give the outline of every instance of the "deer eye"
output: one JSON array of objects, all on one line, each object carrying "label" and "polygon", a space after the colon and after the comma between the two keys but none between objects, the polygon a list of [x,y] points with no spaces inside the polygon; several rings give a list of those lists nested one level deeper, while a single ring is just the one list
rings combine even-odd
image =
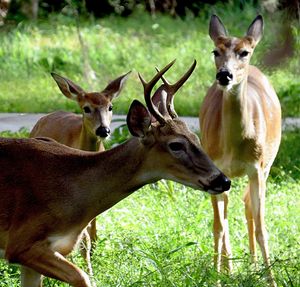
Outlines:
[{"label": "deer eye", "polygon": [[245,50],[246,51],[243,51],[239,54],[241,58],[243,58],[247,56],[248,56],[249,52]]},{"label": "deer eye", "polygon": [[183,143],[177,142],[171,142],[173,143],[169,143],[169,147],[172,151],[177,152],[183,150],[184,150],[184,146]]},{"label": "deer eye", "polygon": [[108,108],[109,111],[112,111],[113,110],[113,106],[111,104]]},{"label": "deer eye", "polygon": [[91,109],[87,106],[86,105],[83,109],[85,113],[91,113]]},{"label": "deer eye", "polygon": [[216,58],[217,57],[221,55],[220,54],[217,50],[213,50],[212,52]]}]

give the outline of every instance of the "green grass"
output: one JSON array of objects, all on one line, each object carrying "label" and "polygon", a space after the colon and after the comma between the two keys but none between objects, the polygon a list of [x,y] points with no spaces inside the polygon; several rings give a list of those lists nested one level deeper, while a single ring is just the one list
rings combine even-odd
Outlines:
[{"label": "green grass", "polygon": [[[265,286],[264,275],[266,270],[260,263],[256,269],[250,265],[247,244],[246,226],[244,217],[240,191],[244,186],[244,181],[237,181],[232,191],[230,205],[230,213],[231,241],[233,249],[235,270],[232,275],[222,274],[218,276],[212,267],[213,248],[212,225],[212,212],[209,196],[199,191],[195,191],[175,183],[170,189],[167,182],[161,182],[156,185],[145,187],[120,203],[110,210],[98,217],[98,234],[99,238],[92,259],[97,286],[158,286],[162,287],[171,286],[213,286],[219,277],[228,286]],[[266,220],[270,236],[269,240],[275,277],[279,286],[299,286],[300,282],[299,273],[299,203],[299,183],[287,180],[279,184],[269,183],[266,211]],[[1,286],[18,286],[19,275],[15,265],[7,265],[1,260],[0,265]],[[45,279],[45,286],[68,286],[51,279]],[[72,261],[84,268],[84,263],[76,252],[72,257]]]},{"label": "green grass", "polygon": [[[80,28],[86,44],[89,48],[89,57],[90,63],[97,75],[97,80],[92,83],[94,91],[103,89],[107,82],[128,71],[133,71],[120,97],[115,102],[115,113],[126,113],[133,98],[143,99],[143,91],[136,72],[140,72],[148,80],[155,74],[154,66],[162,67],[175,58],[177,62],[167,74],[167,78],[172,82],[185,72],[195,58],[198,63],[197,68],[189,80],[182,89],[175,100],[176,109],[180,115],[191,115],[196,116],[203,98],[208,88],[214,80],[214,66],[212,54],[213,44],[208,35],[208,15],[214,12],[220,16],[232,35],[242,36],[258,11],[248,5],[243,12],[229,3],[227,6],[214,6],[213,11],[205,9],[198,19],[189,17],[184,21],[160,15],[155,19],[140,11],[128,18],[113,16],[98,20],[90,19],[81,19]],[[0,46],[0,112],[48,112],[60,109],[72,111],[77,111],[77,105],[63,97],[50,75],[50,71],[55,71],[72,79],[83,87],[89,89],[83,78],[82,56],[76,31],[75,18],[61,15],[51,15],[47,21],[31,22],[21,22],[18,26],[4,27],[0,32],[1,41]],[[264,54],[272,48],[275,33],[281,20],[279,13],[271,16],[265,15],[265,34],[254,55],[252,63],[258,65],[269,77],[280,97],[283,107],[284,116],[300,116],[299,83],[299,51],[300,43],[296,41],[296,53],[284,66],[277,69],[270,70],[262,66],[261,59]],[[299,30],[294,23],[294,33],[297,40],[299,37]]]},{"label": "green grass", "polygon": [[[259,263],[256,268],[250,264],[246,226],[242,197],[246,183],[244,179],[234,180],[230,198],[229,217],[233,254],[234,272],[230,275],[225,273],[217,274],[213,268],[212,210],[209,195],[169,181],[161,181],[156,184],[146,186],[98,217],[98,239],[92,260],[95,275],[94,279],[98,286],[120,286],[124,287],[151,286],[164,287],[215,286],[219,278],[224,286],[237,287],[261,287],[266,286],[265,276],[266,270],[263,266],[259,250]],[[280,150],[269,179],[266,203],[266,222],[268,229],[272,266],[278,286],[289,287],[300,287],[300,246],[299,242],[300,232],[300,201],[299,197],[300,175],[299,147],[300,139],[299,131],[284,133]],[[7,265],[4,261],[0,261],[0,287],[13,286],[19,286],[19,268],[15,265]],[[111,144],[124,140],[127,135],[126,131],[117,130],[113,136]],[[74,251],[70,259],[86,271],[85,265],[79,253]],[[0,136],[13,137],[25,137],[29,134],[25,129],[16,134],[10,132],[0,133]],[[46,277],[44,283],[46,287],[68,285]]]}]

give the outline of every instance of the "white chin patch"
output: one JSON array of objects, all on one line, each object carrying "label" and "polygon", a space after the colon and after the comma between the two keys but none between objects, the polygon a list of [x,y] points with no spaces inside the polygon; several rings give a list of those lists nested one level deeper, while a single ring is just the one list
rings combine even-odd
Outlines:
[{"label": "white chin patch", "polygon": [[208,189],[207,192],[212,195],[215,195],[223,193],[223,191],[221,187],[220,189],[216,189],[212,190],[213,189]]},{"label": "white chin patch", "polygon": [[231,90],[232,86],[233,86],[232,83],[230,83],[227,85],[226,86],[222,85],[221,86],[218,82],[218,88],[223,91],[227,91]]}]

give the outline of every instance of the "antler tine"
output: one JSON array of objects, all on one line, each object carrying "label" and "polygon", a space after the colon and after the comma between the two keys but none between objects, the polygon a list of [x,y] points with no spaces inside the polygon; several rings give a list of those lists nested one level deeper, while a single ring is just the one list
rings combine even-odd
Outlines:
[{"label": "antler tine", "polygon": [[[172,85],[166,80],[166,79],[162,74],[161,79],[165,85],[170,86]],[[159,72],[161,71],[157,68],[159,67],[155,67],[156,71]]]},{"label": "antler tine", "polygon": [[164,118],[153,103],[151,99],[151,92],[154,86],[157,82],[168,69],[173,65],[176,60],[174,60],[166,66],[153,77],[152,80],[147,83],[140,74],[138,74],[141,81],[143,85],[144,89],[144,96],[146,104],[151,114],[162,124],[166,123]]},{"label": "antler tine", "polygon": [[[167,100],[166,105],[170,115],[173,118],[177,117],[177,114],[174,109],[173,104],[173,99],[175,94],[178,90],[187,80],[195,69],[197,63],[195,59],[193,63],[191,66],[188,70],[175,84],[170,84],[162,75],[161,78],[166,88],[167,96]],[[159,72],[158,68],[155,69]]]},{"label": "antler tine", "polygon": [[[168,81],[163,77],[161,77],[162,80],[167,87],[168,89],[168,95],[169,93],[173,95],[177,92],[177,91],[187,80],[190,76],[194,70],[196,66],[197,63],[195,59],[193,63],[191,66],[188,70],[176,83],[172,84],[168,83]],[[156,67],[157,71],[159,70]]]}]

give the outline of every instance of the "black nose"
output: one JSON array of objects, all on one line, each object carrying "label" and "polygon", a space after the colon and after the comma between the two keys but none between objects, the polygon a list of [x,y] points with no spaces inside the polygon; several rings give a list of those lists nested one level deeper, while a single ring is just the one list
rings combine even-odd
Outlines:
[{"label": "black nose", "polygon": [[221,174],[214,179],[210,182],[210,189],[220,192],[226,191],[230,189],[231,183],[230,179],[228,179],[225,175],[221,173]]},{"label": "black nose", "polygon": [[96,135],[102,138],[104,138],[108,137],[110,133],[110,129],[106,127],[99,127],[98,129],[97,127],[96,134]]},{"label": "black nose", "polygon": [[233,75],[226,69],[220,69],[218,73],[216,75],[216,79],[218,80],[219,84],[223,86],[227,86],[232,79],[233,79]]}]

